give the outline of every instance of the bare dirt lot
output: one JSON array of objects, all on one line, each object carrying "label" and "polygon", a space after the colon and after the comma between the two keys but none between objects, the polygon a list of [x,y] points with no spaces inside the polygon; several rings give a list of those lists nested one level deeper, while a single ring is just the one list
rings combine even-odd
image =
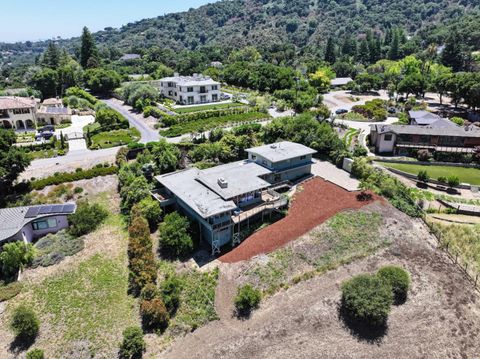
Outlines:
[{"label": "bare dirt lot", "polygon": [[[360,210],[381,215],[383,223],[378,228],[376,234],[390,243],[372,255],[359,259],[280,291],[263,300],[260,308],[247,320],[238,320],[232,316],[232,300],[236,286],[247,281],[245,273],[261,259],[257,258],[234,264],[220,264],[220,280],[216,300],[217,312],[221,318],[177,341],[159,357],[171,358],[328,358],[477,358],[480,351],[480,303],[478,294],[456,266],[441,252],[435,248],[434,240],[421,220],[413,220],[386,203],[376,202]],[[380,267],[389,264],[400,265],[411,273],[412,285],[408,300],[401,306],[393,307],[386,332],[373,336],[370,332],[352,330],[339,317],[340,286],[343,281],[363,272],[374,272]],[[287,246],[300,245],[315,251],[313,236],[307,234]]]}]

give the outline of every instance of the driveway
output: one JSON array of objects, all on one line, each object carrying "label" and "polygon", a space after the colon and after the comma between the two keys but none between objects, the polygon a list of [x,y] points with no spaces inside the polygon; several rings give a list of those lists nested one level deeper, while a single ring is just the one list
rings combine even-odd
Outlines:
[{"label": "driveway", "polygon": [[318,161],[312,165],[312,174],[337,185],[350,192],[359,190],[360,181],[354,178],[347,172],[342,169],[337,168],[336,166],[329,162],[316,160]]},{"label": "driveway", "polygon": [[[59,129],[55,131],[55,135],[59,138],[62,133],[67,139],[69,135],[76,133],[83,133],[83,128],[88,125],[94,122],[95,120],[94,116],[84,116],[72,115],[72,125],[68,127],[63,129]],[[67,157],[71,155],[72,152],[81,151],[88,151],[88,148],[85,139],[73,139],[68,141],[69,147],[69,152],[67,155]]]},{"label": "driveway", "polygon": [[101,100],[106,104],[120,113],[128,120],[131,126],[137,128],[141,135],[140,143],[158,142],[160,138],[159,131],[151,128],[143,121],[142,121],[138,115],[133,112],[131,107],[119,104],[113,98],[108,100]]}]

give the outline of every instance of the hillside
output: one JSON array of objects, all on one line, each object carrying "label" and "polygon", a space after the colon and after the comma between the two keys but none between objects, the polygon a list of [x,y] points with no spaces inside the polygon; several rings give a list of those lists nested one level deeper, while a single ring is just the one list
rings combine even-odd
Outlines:
[{"label": "hillside", "polygon": [[[269,53],[281,53],[287,60],[292,59],[295,54],[322,52],[327,38],[332,35],[341,37],[346,34],[360,34],[372,29],[381,32],[397,26],[404,27],[408,34],[413,35],[422,29],[433,29],[437,35],[430,40],[441,41],[447,32],[434,29],[436,25],[455,22],[459,18],[479,8],[478,0],[434,0],[427,2],[416,0],[395,1],[375,0],[340,0],[334,1],[316,0],[224,0],[182,13],[171,14],[128,24],[119,29],[108,28],[95,34],[98,43],[110,48],[114,47],[121,52],[139,52],[146,47],[155,45],[175,51],[194,50],[204,46],[220,47],[222,52],[252,44],[260,49]],[[46,42],[10,45],[0,44],[0,49],[28,50],[38,53],[46,46]],[[73,51],[78,44],[78,39],[60,40],[59,43]],[[474,43],[480,36],[472,39]]]}]

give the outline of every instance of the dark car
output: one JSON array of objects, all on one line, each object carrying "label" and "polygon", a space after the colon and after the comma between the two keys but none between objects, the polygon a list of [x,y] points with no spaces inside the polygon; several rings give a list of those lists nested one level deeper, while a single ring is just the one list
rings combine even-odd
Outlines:
[{"label": "dark car", "polygon": [[55,127],[52,125],[46,125],[39,129],[40,134],[41,133],[46,132],[53,132],[55,131]]},{"label": "dark car", "polygon": [[388,108],[388,113],[393,114],[394,114],[398,111],[397,110],[395,107],[392,107]]},{"label": "dark car", "polygon": [[344,109],[338,109],[334,112],[338,115],[342,115],[343,114],[348,113],[348,110]]},{"label": "dark car", "polygon": [[40,133],[35,136],[36,140],[39,140],[43,138],[43,139],[47,140],[53,137],[54,134],[51,132],[42,132]]}]

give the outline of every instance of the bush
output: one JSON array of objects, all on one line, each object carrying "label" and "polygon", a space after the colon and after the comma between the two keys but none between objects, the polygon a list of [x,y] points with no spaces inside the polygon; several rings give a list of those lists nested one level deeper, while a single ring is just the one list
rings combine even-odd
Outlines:
[{"label": "bush", "polygon": [[4,245],[0,254],[0,261],[1,267],[3,274],[7,276],[12,277],[16,276],[17,272],[32,263],[33,257],[33,246],[29,243],[27,244],[22,241],[15,241],[17,242],[8,243]]},{"label": "bush", "polygon": [[447,180],[448,186],[452,188],[458,186],[460,183],[459,178],[456,176],[449,176]]},{"label": "bush", "polygon": [[94,204],[90,205],[88,202],[84,201],[78,204],[77,209],[75,213],[69,216],[70,227],[68,231],[72,235],[77,237],[85,235],[92,232],[96,230],[101,223],[107,218],[108,212],[98,204]]},{"label": "bush", "polygon": [[238,288],[236,297],[234,298],[234,302],[237,313],[240,316],[248,316],[252,310],[258,308],[262,297],[260,290],[253,288],[251,285],[247,284],[239,288]]},{"label": "bush", "polygon": [[138,212],[138,214],[144,217],[148,221],[150,229],[153,230],[156,228],[161,218],[162,211],[159,202],[150,197],[146,197],[138,203],[133,206],[132,212]]},{"label": "bush", "polygon": [[437,181],[443,184],[447,184],[448,180],[447,177],[443,176],[441,176],[437,178]]},{"label": "bush", "polygon": [[393,294],[390,286],[384,281],[373,275],[363,274],[355,277],[343,283],[342,284],[342,297],[341,302],[342,308],[351,319],[358,321],[371,326],[382,326],[386,324],[393,300]]},{"label": "bush", "polygon": [[127,359],[134,358],[140,358],[145,350],[146,345],[143,337],[143,333],[141,328],[137,327],[129,327],[124,330],[123,335],[123,341],[120,347],[119,357]]},{"label": "bush", "polygon": [[142,320],[142,323],[145,329],[150,330],[158,329],[163,330],[168,326],[169,316],[165,305],[162,300],[158,297],[151,300],[142,300],[140,306],[140,312]]},{"label": "bush", "polygon": [[27,352],[26,357],[26,359],[44,359],[44,354],[43,350],[39,349],[34,349]]},{"label": "bush", "polygon": [[14,282],[7,285],[0,285],[0,303],[4,301],[7,301],[13,298],[20,293],[21,290],[23,286],[22,283],[18,282]]},{"label": "bush", "polygon": [[175,256],[183,256],[189,254],[193,249],[193,243],[192,239],[188,233],[189,223],[187,219],[179,214],[175,212],[166,216],[165,219],[160,228],[160,238],[159,240],[161,248],[168,254]]},{"label": "bush", "polygon": [[79,194],[83,193],[84,189],[81,187],[75,187],[74,190],[74,194]]},{"label": "bush", "polygon": [[403,303],[407,298],[408,292],[410,285],[410,278],[408,273],[403,269],[399,267],[393,266],[387,266],[382,268],[377,272],[377,276],[387,283],[392,289],[395,301],[396,304]]},{"label": "bush", "polygon": [[60,263],[65,257],[74,255],[84,249],[84,240],[80,237],[74,237],[65,231],[61,231],[55,234],[49,234],[38,241],[35,245],[35,256],[32,263],[32,267],[35,268],[39,266],[46,267]]},{"label": "bush", "polygon": [[20,306],[15,309],[10,323],[10,327],[17,337],[24,339],[33,339],[37,336],[39,329],[40,323],[36,315],[33,310],[24,306]]},{"label": "bush", "polygon": [[428,171],[422,170],[418,172],[417,178],[418,180],[424,183],[426,183],[428,182],[430,178],[427,172]]},{"label": "bush", "polygon": [[371,119],[375,121],[383,121],[387,119],[388,113],[386,107],[386,101],[379,99],[373,99],[375,100],[368,101],[363,105],[357,105],[352,108],[352,112],[353,111],[362,115],[367,118]]},{"label": "bush", "polygon": [[146,300],[149,301],[159,297],[160,296],[160,292],[154,283],[149,283],[142,289],[141,294],[140,296],[142,300]]},{"label": "bush", "polygon": [[424,149],[417,151],[417,158],[419,161],[428,162],[432,158],[432,154],[427,150],[422,150]]},{"label": "bush", "polygon": [[170,315],[173,315],[177,310],[180,304],[181,285],[181,281],[175,276],[169,276],[160,284],[160,293],[163,301]]}]

